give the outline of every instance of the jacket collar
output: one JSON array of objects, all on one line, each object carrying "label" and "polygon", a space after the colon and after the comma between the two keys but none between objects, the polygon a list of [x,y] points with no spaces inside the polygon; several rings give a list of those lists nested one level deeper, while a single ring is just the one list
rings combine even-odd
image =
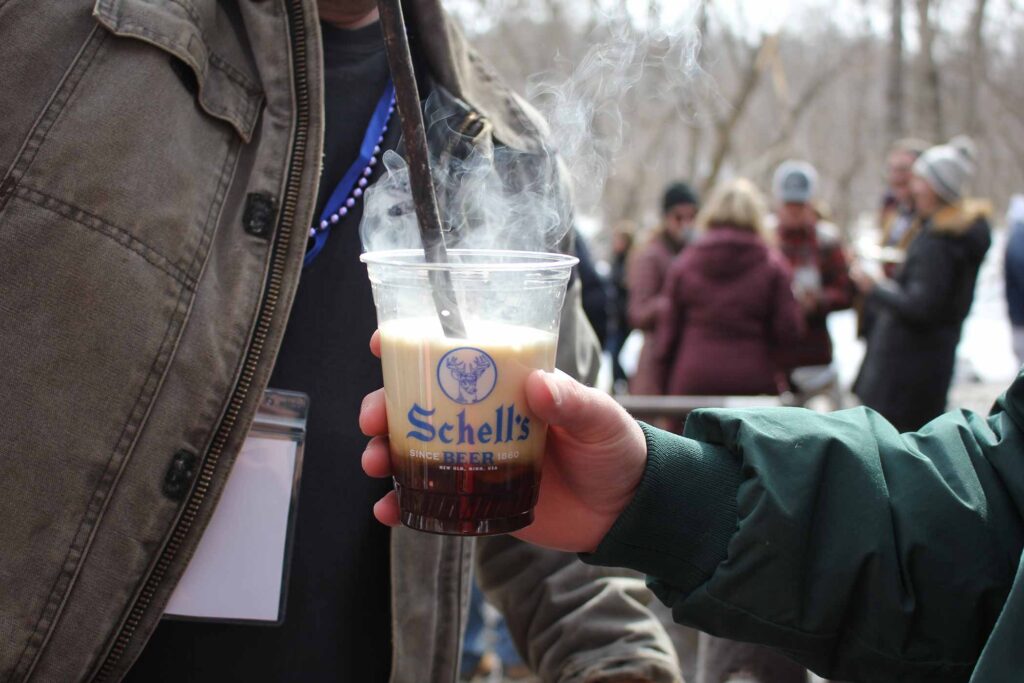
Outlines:
[{"label": "jacket collar", "polygon": [[992,204],[987,200],[965,198],[953,204],[945,206],[937,211],[930,219],[931,227],[933,232],[955,235],[963,234],[980,218],[988,218],[992,213]]},{"label": "jacket collar", "polygon": [[496,138],[508,147],[527,152],[541,152],[548,132],[542,118],[520,97],[509,89],[478,53],[472,48],[454,21],[442,7],[439,0],[407,0],[406,4],[409,21],[423,39],[419,41],[422,54],[428,64],[432,78],[454,96],[462,100],[491,124]]}]

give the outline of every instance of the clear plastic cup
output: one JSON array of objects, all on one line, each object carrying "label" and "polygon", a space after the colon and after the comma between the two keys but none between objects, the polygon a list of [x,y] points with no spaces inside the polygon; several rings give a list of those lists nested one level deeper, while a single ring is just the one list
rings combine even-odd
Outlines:
[{"label": "clear plastic cup", "polygon": [[[367,252],[362,257],[371,280],[382,339],[382,357],[392,465],[403,525],[426,532],[463,535],[503,534],[530,525],[537,497],[547,427],[530,412],[525,399],[525,378],[536,369],[553,370],[562,305],[575,257],[560,254],[490,250],[450,250],[446,264],[426,263],[421,250]],[[445,271],[466,331],[465,336],[446,337],[440,323],[433,288]]]}]

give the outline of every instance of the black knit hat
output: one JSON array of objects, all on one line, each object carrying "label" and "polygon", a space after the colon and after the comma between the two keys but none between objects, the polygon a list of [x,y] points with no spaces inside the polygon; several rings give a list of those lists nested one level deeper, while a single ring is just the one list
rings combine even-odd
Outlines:
[{"label": "black knit hat", "polygon": [[699,206],[700,202],[698,193],[691,186],[683,182],[674,182],[667,187],[663,196],[663,213],[667,213],[671,208],[677,205],[684,204]]}]

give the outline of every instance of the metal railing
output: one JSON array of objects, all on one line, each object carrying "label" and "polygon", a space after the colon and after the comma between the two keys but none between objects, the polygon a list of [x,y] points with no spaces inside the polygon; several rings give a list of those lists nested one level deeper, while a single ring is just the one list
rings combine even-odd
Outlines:
[{"label": "metal railing", "polygon": [[788,401],[791,398],[789,394],[780,396],[765,395],[761,396],[672,396],[650,395],[618,395],[614,398],[635,418],[641,419],[686,417],[692,411],[703,408],[753,408],[776,407],[794,404]]},{"label": "metal railing", "polygon": [[630,414],[639,419],[670,418],[684,418],[692,411],[703,408],[720,408],[735,409],[780,407],[784,406],[797,407],[806,406],[811,399],[820,396],[828,397],[834,408],[842,408],[844,402],[838,383],[838,376],[834,369],[827,366],[797,369],[806,371],[799,375],[805,390],[777,395],[741,396],[691,396],[635,395],[622,394],[613,396]]}]

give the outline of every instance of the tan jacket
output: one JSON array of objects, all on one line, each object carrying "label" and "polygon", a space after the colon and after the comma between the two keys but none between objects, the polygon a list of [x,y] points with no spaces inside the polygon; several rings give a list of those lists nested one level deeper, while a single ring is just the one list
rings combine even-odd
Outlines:
[{"label": "tan jacket", "polygon": [[[0,0],[0,385],[5,399],[0,419],[0,681],[118,681],[144,646],[206,525],[270,373],[296,288],[316,194],[323,127],[320,39],[314,0]],[[393,534],[394,681],[454,681],[470,564],[476,554],[482,581],[507,612],[515,638],[545,680],[582,681],[634,675],[667,682],[677,676],[664,635],[639,602],[646,592],[635,580],[601,575],[569,556],[540,551],[504,538],[480,542],[399,531]],[[436,0],[417,0],[409,5],[436,80],[490,121],[498,141],[527,150],[540,144],[536,128],[516,98],[493,78],[443,14]],[[596,359],[590,334],[568,314],[560,358],[567,369],[587,377]]]}]

